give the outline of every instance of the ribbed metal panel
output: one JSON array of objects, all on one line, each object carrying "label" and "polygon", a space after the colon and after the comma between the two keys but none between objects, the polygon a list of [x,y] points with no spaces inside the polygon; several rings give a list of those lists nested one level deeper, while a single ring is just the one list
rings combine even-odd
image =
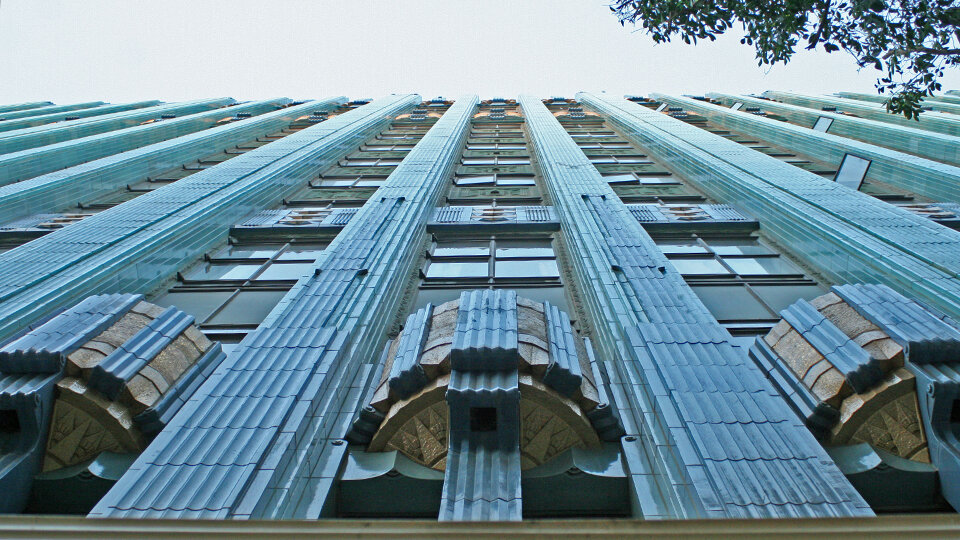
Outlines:
[{"label": "ribbed metal panel", "polygon": [[[921,103],[922,107],[929,107],[938,112],[945,112],[955,114],[960,114],[960,99],[949,97],[951,96],[924,96]],[[835,96],[849,100],[863,101],[882,104],[891,98],[889,95],[867,94],[848,92],[836,92]]]},{"label": "ribbed metal panel", "polygon": [[582,381],[582,373],[575,343],[575,337],[567,315],[549,302],[545,302],[544,306],[550,361],[543,378],[543,382],[565,396],[571,396],[580,388]]},{"label": "ribbed metal panel", "polygon": [[24,180],[83,163],[90,168],[88,162],[137,148],[182,136],[213,127],[218,121],[240,113],[256,115],[270,112],[290,101],[286,97],[236,105],[228,108],[202,112],[148,124],[82,137],[40,147],[0,155],[0,186]]},{"label": "ribbed metal panel", "polygon": [[858,345],[807,301],[800,300],[781,311],[782,318],[818,352],[843,375],[855,392],[860,393],[866,392],[882,380],[883,374],[878,361]]},{"label": "ribbed metal panel", "polygon": [[174,307],[170,306],[123,344],[123,347],[116,349],[97,364],[91,371],[88,383],[90,387],[99,391],[112,400],[116,400],[126,383],[139,373],[141,369],[172,343],[176,338],[194,322],[194,317]]},{"label": "ribbed metal panel", "polygon": [[0,109],[0,122],[61,112],[74,111],[82,109],[87,109],[104,105],[106,104],[101,101],[88,102],[68,105],[54,105],[15,111],[5,112]]},{"label": "ribbed metal panel", "polygon": [[[425,226],[455,164],[478,100],[474,95],[457,101],[437,122],[324,252],[316,264],[316,275],[302,278],[255,331],[235,350],[93,511],[91,516],[168,517],[276,517],[317,518],[325,504],[347,445],[342,440],[354,419],[380,353],[386,329],[395,316],[402,290],[416,261]],[[417,103],[416,96],[394,97],[397,108],[407,108]],[[352,113],[346,113],[311,129],[318,129]],[[384,121],[394,108],[382,111]]]},{"label": "ribbed metal panel", "polygon": [[608,115],[611,122],[657,158],[668,161],[691,182],[715,199],[735,204],[761,220],[764,231],[835,282],[879,282],[939,308],[953,316],[960,315],[960,234],[924,218],[796,167],[717,135],[622,99],[581,93],[585,102]]},{"label": "ribbed metal panel", "polygon": [[117,112],[94,117],[8,131],[0,133],[0,155],[103,133],[119,129],[136,126],[145,121],[158,119],[163,114],[187,115],[228,106],[236,103],[232,98],[218,98],[179,103],[156,105],[160,102],[144,102],[143,107],[130,111]]},{"label": "ribbed metal panel", "polygon": [[768,91],[763,93],[766,98],[820,110],[824,107],[835,107],[841,111],[854,114],[860,117],[896,125],[907,126],[954,136],[960,136],[960,117],[951,114],[932,112],[924,112],[918,121],[914,119],[909,119],[902,115],[888,113],[883,105],[866,103],[860,101],[830,96],[811,96],[790,92]]},{"label": "ribbed metal panel", "polygon": [[175,414],[187,401],[226,357],[219,342],[214,342],[203,356],[190,366],[163,395],[155,404],[133,418],[138,425],[145,436],[151,437],[158,433],[165,425],[169,423]]},{"label": "ribbed metal panel", "polygon": [[0,114],[4,113],[38,108],[53,105],[53,103],[49,101],[44,101],[42,102],[28,102],[16,104],[4,105],[0,105]]},{"label": "ribbed metal panel", "polygon": [[804,419],[807,427],[818,439],[827,437],[840,416],[840,412],[832,406],[820,400],[798,377],[790,368],[783,363],[762,337],[758,337],[750,349],[749,354],[756,364],[765,372],[767,377],[797,415]]},{"label": "ribbed metal panel", "polygon": [[[776,120],[692,99],[654,94],[656,98],[674,105],[678,105],[705,117],[718,125],[764,139],[769,142],[819,159],[839,167],[847,153],[872,161],[866,178],[875,179],[906,190],[910,192],[937,200],[960,202],[960,168],[943,163],[840,136],[840,130],[835,134],[821,132]],[[960,137],[953,151],[958,152],[955,162],[960,163]]]},{"label": "ribbed metal panel", "polygon": [[0,371],[7,373],[56,373],[61,370],[67,356],[117,321],[142,299],[142,295],[124,294],[109,294],[92,296],[59,314],[37,328],[3,346],[0,350]]},{"label": "ribbed metal panel", "polygon": [[70,305],[93,293],[116,291],[148,291],[218,242],[223,240],[230,226],[251,211],[273,204],[303,185],[318,170],[330,165],[385,125],[388,119],[411,105],[411,96],[385,98],[335,117],[90,217],[0,255],[0,336],[5,336],[55,308]]},{"label": "ribbed metal panel", "polygon": [[960,331],[954,326],[937,317],[931,312],[893,290],[882,285],[861,284],[835,286],[831,289],[863,316],[878,326],[904,348],[912,364],[919,364],[937,362],[956,362],[960,357]]},{"label": "ribbed metal panel", "polygon": [[[40,115],[31,115],[23,118],[0,121],[0,132],[8,132],[16,130],[22,130],[54,123],[67,121],[67,118],[76,118],[72,122],[82,121],[81,119],[106,115],[161,105],[161,100],[149,100],[125,104],[104,104],[70,112],[56,112]],[[7,134],[2,134],[0,138],[4,138]]]},{"label": "ribbed metal panel", "polygon": [[778,397],[763,373],[730,343],[730,337],[690,289],[560,124],[538,99],[524,96],[520,100],[542,173],[560,219],[584,308],[609,367],[610,387],[628,435],[622,442],[639,513],[646,518],[706,517],[871,515],[870,509],[783,400]]},{"label": "ribbed metal panel", "polygon": [[451,445],[447,455],[447,463],[439,517],[439,521],[516,521],[521,519],[520,451],[518,446],[514,449],[489,448],[475,442],[468,436]]},{"label": "ribbed metal panel", "polygon": [[[0,188],[0,216],[4,221],[41,212],[58,211],[74,205],[81,200],[89,200],[126,187],[130,183],[264,135],[284,128],[297,118],[319,108],[330,107],[346,101],[342,96],[265,113],[252,118],[216,127],[208,127],[221,117],[243,111],[243,105],[192,116],[85,138],[0,157],[1,168],[9,156],[44,156],[52,149],[60,147],[65,151],[74,148],[99,152],[102,145],[110,154],[130,145],[123,139],[130,133],[137,131],[144,137],[166,137],[167,133],[156,133],[147,131],[180,121],[190,122],[189,128],[201,131],[85,162],[71,167]],[[265,106],[268,111],[278,100],[269,100],[253,107]],[[171,130],[180,131],[183,127],[172,126]],[[116,144],[108,145],[112,139]]]},{"label": "ribbed metal panel", "polygon": [[516,369],[518,360],[518,333],[517,294],[515,290],[500,290],[479,289],[461,292],[457,323],[454,334],[450,357],[451,368],[462,370],[481,370]]},{"label": "ribbed metal panel", "polygon": [[737,102],[782,116],[797,125],[812,128],[820,117],[828,118],[833,121],[829,128],[828,133],[911,154],[960,166],[960,137],[936,133],[921,129],[914,125],[894,125],[874,120],[807,108],[800,106],[741,95],[710,93],[709,97],[720,100],[724,105],[730,106]]},{"label": "ribbed metal panel", "polygon": [[400,336],[388,379],[389,388],[398,395],[401,399],[405,399],[422,389],[429,381],[419,361],[429,331],[433,309],[433,305],[429,304],[424,308],[418,310],[407,318],[403,331]]}]

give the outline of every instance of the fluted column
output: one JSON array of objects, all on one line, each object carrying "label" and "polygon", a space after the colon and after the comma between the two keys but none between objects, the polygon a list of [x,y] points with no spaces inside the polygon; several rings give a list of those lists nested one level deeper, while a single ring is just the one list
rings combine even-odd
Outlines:
[{"label": "fluted column", "polygon": [[130,517],[227,517],[316,518],[324,512],[348,445],[343,441],[365,390],[378,373],[375,364],[418,255],[426,224],[457,162],[478,98],[471,96],[459,99],[428,132],[323,253],[312,275],[303,277],[260,325],[230,356],[92,512],[91,516]]},{"label": "fluted column", "polygon": [[904,210],[694,126],[620,98],[586,93],[580,95],[584,103],[607,115],[609,121],[658,159],[668,162],[689,181],[719,202],[730,203],[747,211],[760,220],[763,231],[835,282],[877,282],[885,284],[907,296],[929,303],[955,317],[960,317],[960,233]]},{"label": "fluted column", "polygon": [[419,98],[410,94],[383,98],[160,188],[6,252],[0,255],[0,340],[56,309],[71,305],[92,294],[111,292],[148,292],[183,266],[226,238],[229,227],[251,211],[271,206],[293,191],[301,188],[312,175],[333,163],[388,124],[392,117],[416,104]]},{"label": "fluted column", "polygon": [[573,266],[575,282],[597,345],[606,361],[611,389],[628,435],[621,440],[631,482],[636,515],[647,519],[750,516],[759,517],[850,515],[871,515],[870,509],[756,367],[730,343],[731,338],[708,311],[540,99],[522,96],[520,100],[543,177],[560,218],[563,240]]}]

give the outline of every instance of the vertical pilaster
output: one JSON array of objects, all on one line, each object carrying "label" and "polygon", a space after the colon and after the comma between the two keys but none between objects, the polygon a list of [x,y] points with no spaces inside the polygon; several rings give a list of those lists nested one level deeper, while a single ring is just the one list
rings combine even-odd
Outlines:
[{"label": "vertical pilaster", "polygon": [[584,102],[607,115],[610,122],[660,160],[668,162],[687,179],[716,200],[743,208],[760,220],[764,231],[835,282],[880,282],[906,295],[936,306],[952,316],[960,316],[960,234],[934,222],[704,130],[622,99],[592,94],[580,94]]},{"label": "vertical pilaster", "polygon": [[160,188],[13,249],[0,255],[0,340],[52,311],[75,303],[92,294],[111,292],[148,292],[188,262],[194,260],[215,244],[225,239],[228,228],[249,212],[273,205],[294,190],[301,188],[311,176],[360,144],[388,123],[393,116],[413,106],[418,98],[409,94],[383,98]]},{"label": "vertical pilaster", "polygon": [[429,218],[456,162],[478,99],[472,95],[459,100],[443,115],[317,260],[314,275],[302,277],[255,332],[249,335],[204,385],[92,512],[91,516],[134,517],[259,517],[316,518],[328,510],[338,470],[346,453],[345,436],[372,378],[377,376],[376,361],[388,327],[395,316]]},{"label": "vertical pilaster", "polygon": [[960,117],[948,113],[926,112],[918,120],[906,118],[902,115],[888,113],[882,104],[865,103],[855,100],[831,96],[812,96],[790,92],[774,91],[767,91],[762,95],[766,98],[819,110],[825,107],[834,107],[839,110],[865,118],[885,123],[903,126],[907,126],[949,135],[960,136]]},{"label": "vertical pilaster", "polygon": [[943,163],[833,134],[819,131],[690,98],[653,94],[655,98],[700,115],[720,126],[747,134],[802,154],[815,157],[837,167],[841,165],[846,154],[852,154],[872,161],[867,176],[914,193],[942,202],[960,202],[960,168]]},{"label": "vertical pilaster", "polygon": [[709,93],[708,97],[718,100],[728,107],[740,102],[749,107],[757,107],[764,111],[782,116],[798,126],[813,128],[820,117],[832,120],[827,133],[862,141],[880,146],[955,165],[960,165],[960,137],[925,130],[913,125],[895,125],[875,120],[847,115],[832,111],[825,111],[748,96],[714,93]]},{"label": "vertical pilaster", "polygon": [[121,111],[91,118],[81,119],[7,131],[0,133],[0,155],[57,143],[139,125],[144,121],[157,119],[163,114],[187,115],[228,106],[237,103],[231,98],[215,98],[188,102],[156,105],[152,102],[142,102],[148,104],[141,107],[127,107]]},{"label": "vertical pilaster", "polygon": [[578,292],[599,346],[607,362],[612,391],[628,435],[622,439],[638,514],[648,519],[688,517],[871,515],[869,508],[745,354],[731,346],[729,334],[719,325],[581,151],[539,99],[524,96],[520,100],[543,177],[561,221],[564,244],[569,250]]}]

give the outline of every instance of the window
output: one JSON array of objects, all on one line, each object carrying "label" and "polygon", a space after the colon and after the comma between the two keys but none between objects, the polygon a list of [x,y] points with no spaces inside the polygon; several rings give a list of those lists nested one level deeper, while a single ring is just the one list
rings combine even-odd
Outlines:
[{"label": "window", "polygon": [[677,179],[669,175],[663,175],[661,174],[649,176],[632,173],[617,173],[613,174],[604,174],[603,177],[609,184],[631,184],[654,185],[681,185],[682,183]]},{"label": "window", "polygon": [[485,237],[469,239],[437,239],[427,254],[418,302],[419,307],[428,302],[441,303],[458,298],[462,290],[479,287],[508,288],[518,289],[518,294],[541,302],[547,300],[564,308],[566,304],[560,280],[560,273],[550,237],[516,238]]},{"label": "window", "polygon": [[833,120],[834,119],[820,116],[817,120],[815,124],[812,129],[818,131],[826,133],[833,123]]},{"label": "window", "polygon": [[841,165],[834,178],[834,181],[841,185],[843,185],[855,190],[859,190],[863,182],[872,161],[849,154],[845,154]]},{"label": "window", "polygon": [[526,145],[517,143],[473,143],[466,146],[466,150],[526,150]]},{"label": "window", "polygon": [[780,317],[779,311],[801,298],[810,299],[823,294],[824,290],[814,281],[805,275],[802,269],[753,237],[747,236],[728,238],[706,238],[692,235],[657,239],[657,245],[714,316],[736,336],[753,336],[767,332]]},{"label": "window", "polygon": [[324,175],[320,180],[312,184],[313,187],[344,187],[348,188],[355,187],[377,187],[382,186],[388,177],[384,175],[352,175],[348,176],[332,175]]},{"label": "window", "polygon": [[312,272],[315,260],[320,257],[325,245],[318,242],[278,243],[233,243],[209,253],[202,262],[178,274],[178,283],[153,301],[163,307],[173,305],[194,316],[199,327],[213,339],[224,341],[228,344],[237,343],[248,332],[256,328],[299,278]]},{"label": "window", "polygon": [[365,159],[362,158],[348,158],[339,163],[343,167],[392,167],[398,165],[402,160],[398,158]]},{"label": "window", "polygon": [[463,187],[474,186],[536,186],[535,177],[528,175],[490,174],[491,175],[462,175],[455,177],[454,181],[455,185]]},{"label": "window", "polygon": [[488,157],[466,157],[461,159],[462,165],[473,166],[485,166],[508,165],[530,165],[530,159],[526,157],[512,157],[490,156]]},{"label": "window", "polygon": [[643,155],[605,155],[603,156],[595,156],[589,157],[590,161],[595,165],[604,164],[652,164],[653,162]]}]

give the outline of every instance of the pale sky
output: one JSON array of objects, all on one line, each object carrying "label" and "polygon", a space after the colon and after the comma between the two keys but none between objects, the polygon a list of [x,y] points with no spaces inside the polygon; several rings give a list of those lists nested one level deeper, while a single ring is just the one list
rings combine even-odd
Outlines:
[{"label": "pale sky", "polygon": [[[521,93],[570,96],[582,90],[620,94],[732,92],[759,92],[770,89],[822,94],[839,90],[873,92],[876,70],[859,71],[846,53],[800,52],[787,66],[758,67],[751,48],[740,45],[738,32],[714,43],[654,45],[648,36],[621,27],[602,0],[385,0],[363,1],[323,0],[169,0],[153,2],[130,0],[0,0],[0,104],[47,99],[59,104],[96,100],[116,103],[148,99],[171,101],[226,96],[244,100],[282,96],[301,99],[340,95],[358,98],[413,91],[427,98],[475,93],[483,97],[513,97]],[[944,80],[945,89],[960,88],[960,70],[953,69]]]}]

